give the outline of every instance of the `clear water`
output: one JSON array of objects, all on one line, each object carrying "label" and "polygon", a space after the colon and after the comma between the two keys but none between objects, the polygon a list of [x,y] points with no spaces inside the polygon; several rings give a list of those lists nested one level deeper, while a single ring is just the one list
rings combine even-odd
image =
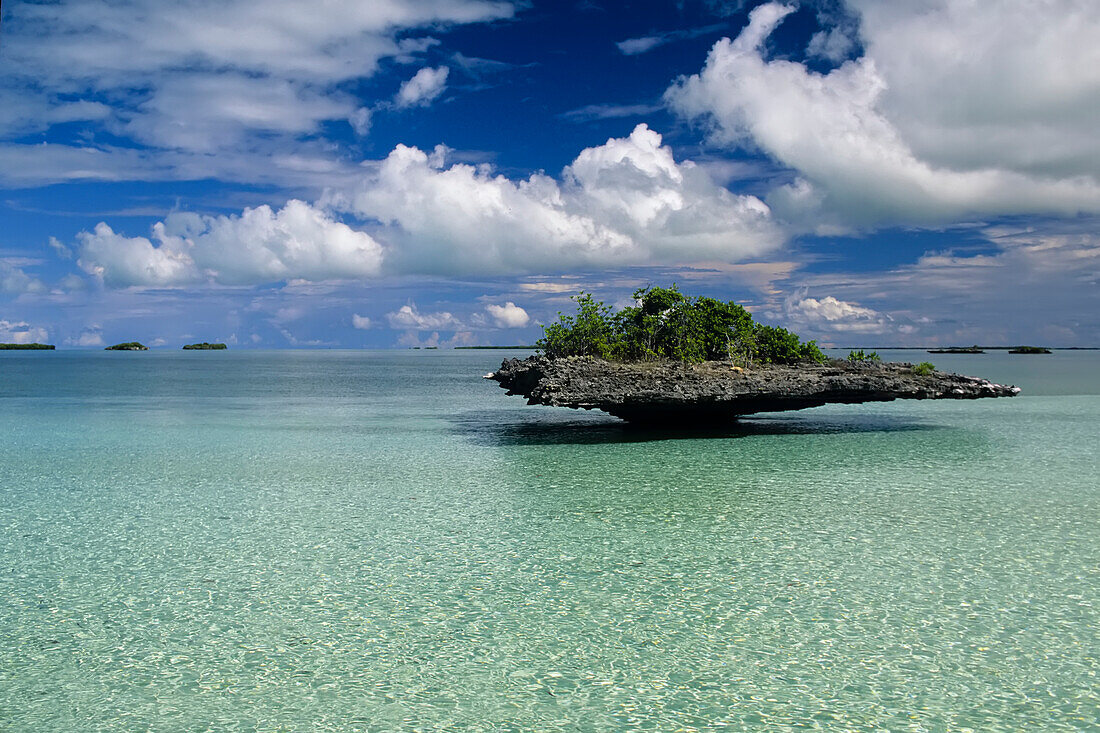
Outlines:
[{"label": "clear water", "polygon": [[1009,400],[840,406],[756,419],[728,432],[682,436],[630,430],[599,414],[529,407],[480,377],[505,355],[497,352],[232,352],[2,353],[0,363],[0,729],[17,731],[651,730],[709,729],[1076,730],[1100,727],[1100,597],[1100,394],[1100,353],[1063,351],[1050,356],[887,354],[1017,383],[1025,395]]}]

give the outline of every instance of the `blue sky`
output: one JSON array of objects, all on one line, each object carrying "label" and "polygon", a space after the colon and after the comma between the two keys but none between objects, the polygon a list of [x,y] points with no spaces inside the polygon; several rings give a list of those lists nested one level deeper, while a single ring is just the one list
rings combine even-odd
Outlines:
[{"label": "blue sky", "polygon": [[168,348],[199,339],[253,348],[338,347],[530,343],[581,288],[623,305],[637,287],[675,282],[684,290],[741,301],[760,319],[835,345],[1039,344],[1100,345],[1100,51],[1100,6],[1088,0],[981,3],[953,0],[756,3],[685,0],[675,3],[404,0],[310,4],[281,0],[4,2],[0,44],[0,341],[46,341],[77,349],[134,339]]}]

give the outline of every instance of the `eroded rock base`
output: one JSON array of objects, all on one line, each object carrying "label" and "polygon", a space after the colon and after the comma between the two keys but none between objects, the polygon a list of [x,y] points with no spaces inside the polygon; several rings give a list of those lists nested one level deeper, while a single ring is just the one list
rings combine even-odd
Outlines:
[{"label": "eroded rock base", "polygon": [[496,372],[486,375],[514,395],[524,396],[530,404],[601,410],[636,424],[706,426],[726,424],[742,415],[803,409],[830,404],[849,404],[910,399],[972,399],[1016,396],[1019,388],[997,384],[984,379],[936,371],[927,375],[916,374],[911,364],[895,363],[831,361],[823,364],[757,365],[743,368],[731,362],[706,362],[698,365],[678,362],[619,363],[581,357],[554,359],[536,355],[523,360],[508,358]]}]

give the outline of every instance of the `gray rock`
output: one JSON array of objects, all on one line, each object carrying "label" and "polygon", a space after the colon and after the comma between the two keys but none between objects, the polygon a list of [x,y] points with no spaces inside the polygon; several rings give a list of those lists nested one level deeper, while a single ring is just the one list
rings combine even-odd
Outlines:
[{"label": "gray rock", "polygon": [[803,409],[833,403],[885,402],[900,399],[969,399],[1016,396],[1020,388],[992,383],[988,380],[936,371],[928,375],[915,374],[910,363],[852,362],[833,360],[823,364],[809,363],[786,365],[758,364],[743,369],[730,362],[707,362],[695,365],[681,362],[617,363],[582,356],[550,360],[542,355],[523,359],[506,359],[499,370],[484,376],[497,382],[512,395],[522,395],[531,404],[602,410],[625,420],[642,423],[723,424],[741,415]]}]

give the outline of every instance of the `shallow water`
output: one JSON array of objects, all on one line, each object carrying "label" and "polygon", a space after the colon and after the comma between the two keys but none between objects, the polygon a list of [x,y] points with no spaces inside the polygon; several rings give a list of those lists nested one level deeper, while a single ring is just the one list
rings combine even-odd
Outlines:
[{"label": "shallow water", "polygon": [[0,361],[0,639],[0,729],[29,730],[662,730],[748,727],[917,730],[1076,730],[1100,727],[1098,638],[1100,403],[1098,352],[963,356],[884,351],[888,359],[919,361],[1020,385],[1025,394],[1015,399],[828,407],[748,420],[728,430],[682,435],[628,429],[604,415],[526,406],[479,376],[499,364],[504,352],[4,352]]}]

